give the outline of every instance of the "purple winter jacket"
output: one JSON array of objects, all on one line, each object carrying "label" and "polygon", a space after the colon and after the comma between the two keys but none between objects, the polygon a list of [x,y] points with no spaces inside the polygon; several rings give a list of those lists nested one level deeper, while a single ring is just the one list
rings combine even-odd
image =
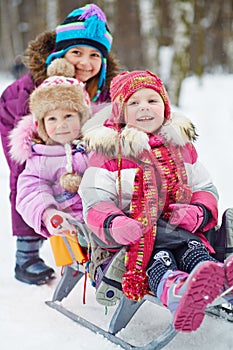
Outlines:
[{"label": "purple winter jacket", "polygon": [[[78,221],[83,221],[82,210],[82,204],[80,196],[76,193],[71,193],[63,189],[60,184],[60,176],[66,172],[66,166],[67,162],[66,157],[65,150],[63,145],[54,145],[32,144],[32,156],[27,160],[25,168],[18,178],[17,194],[16,201],[16,207],[24,220],[29,226],[33,227],[36,232],[46,237],[50,236],[42,222],[43,211],[52,206],[61,211],[68,213]],[[73,149],[72,158],[72,164],[73,170],[82,176],[87,166],[87,156],[83,149],[78,147]]]},{"label": "purple winter jacket", "polygon": [[19,164],[12,160],[9,153],[9,133],[15,127],[22,116],[28,114],[28,101],[30,93],[34,90],[34,85],[31,76],[27,74],[9,86],[3,93],[0,99],[0,127],[1,139],[5,156],[9,166],[10,172],[10,198],[11,204],[12,226],[13,235],[20,236],[38,236],[31,227],[26,224],[16,210],[15,206],[17,190],[17,178],[24,168],[25,164]]}]

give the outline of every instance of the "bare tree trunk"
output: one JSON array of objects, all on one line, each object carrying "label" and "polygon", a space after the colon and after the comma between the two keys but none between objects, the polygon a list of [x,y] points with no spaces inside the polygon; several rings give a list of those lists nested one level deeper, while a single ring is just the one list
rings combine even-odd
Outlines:
[{"label": "bare tree trunk", "polygon": [[1,0],[0,4],[1,8],[0,13],[1,11],[1,51],[2,65],[3,69],[11,69],[13,64],[15,55],[19,54],[23,52],[23,42],[21,34],[19,31],[19,23],[20,23],[17,4],[12,1],[7,1]]},{"label": "bare tree trunk", "polygon": [[137,69],[141,69],[145,68],[144,59],[142,49],[141,28],[139,8],[139,0],[119,0],[115,2],[116,29],[114,36],[115,37],[114,44],[114,49],[124,69],[128,69],[130,70]]},{"label": "bare tree trunk", "polygon": [[156,4],[156,0],[150,1],[152,0],[140,0],[140,9],[141,31],[141,43],[143,52],[147,54],[143,56],[145,68],[158,73],[158,49],[159,37],[160,33],[159,30],[158,17],[158,13]]},{"label": "bare tree trunk", "polygon": [[168,85],[168,89],[171,100],[173,104],[178,105],[180,93],[182,82],[187,75],[189,71],[190,65],[190,32],[194,14],[193,11],[193,6],[191,2],[187,0],[180,0],[174,3],[173,10],[174,32],[174,46],[173,44],[174,52],[170,81]]},{"label": "bare tree trunk", "polygon": [[194,20],[192,24],[191,25],[191,35],[190,39],[191,43],[190,48],[190,70],[194,72],[197,76],[201,77],[203,75],[204,71],[205,58],[204,57],[204,40],[206,32],[205,31],[205,15],[206,17],[204,2],[201,0],[194,0]]}]

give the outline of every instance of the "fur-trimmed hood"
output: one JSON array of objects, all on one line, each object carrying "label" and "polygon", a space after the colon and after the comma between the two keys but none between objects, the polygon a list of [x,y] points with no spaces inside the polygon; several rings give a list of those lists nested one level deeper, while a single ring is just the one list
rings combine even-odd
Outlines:
[{"label": "fur-trimmed hood", "polygon": [[[47,78],[46,69],[46,60],[49,54],[54,50],[55,44],[55,40],[56,36],[55,31],[48,31],[38,35],[34,40],[30,41],[25,53],[24,61],[29,71],[36,86],[43,82]],[[107,61],[107,67],[106,82],[103,91],[109,90],[111,79],[117,74],[119,70],[119,63],[114,54],[110,52]]]},{"label": "fur-trimmed hood", "polygon": [[20,164],[22,164],[32,155],[32,151],[31,146],[32,138],[37,137],[38,137],[37,130],[35,123],[33,119],[33,116],[31,114],[25,116],[20,120],[15,128],[10,132],[9,137],[10,143],[9,141],[11,159]]},{"label": "fur-trimmed hood", "polygon": [[[124,127],[120,133],[116,129],[107,127],[100,124],[99,126],[90,128],[84,132],[84,142],[86,143],[88,150],[94,150],[101,153],[108,158],[115,158],[119,153],[119,148],[120,146],[122,156],[127,157],[137,157],[145,150],[150,150],[149,140],[149,136],[144,132],[131,127]],[[182,147],[189,142],[196,141],[197,135],[195,127],[189,119],[178,112],[173,112],[170,120],[163,125],[158,133],[159,137],[164,138],[166,142]],[[93,126],[93,119],[92,124]]]}]

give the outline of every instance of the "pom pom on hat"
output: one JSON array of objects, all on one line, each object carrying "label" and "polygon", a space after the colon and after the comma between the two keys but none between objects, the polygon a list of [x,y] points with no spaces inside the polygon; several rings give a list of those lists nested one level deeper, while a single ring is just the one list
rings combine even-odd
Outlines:
[{"label": "pom pom on hat", "polygon": [[66,144],[64,145],[66,156],[67,161],[66,170],[68,171],[61,175],[60,180],[60,185],[67,191],[71,193],[77,193],[81,181],[81,177],[77,172],[73,172],[72,163],[72,148],[70,144]]},{"label": "pom pom on hat", "polygon": [[108,54],[110,51],[112,43],[112,36],[108,28],[105,14],[96,4],[87,4],[86,6],[73,10],[67,17],[56,29],[56,40],[55,51],[48,56],[46,61],[46,65],[49,66],[54,59],[62,57],[73,47],[82,46],[88,46],[93,47],[101,53],[102,59],[102,64],[98,82],[98,91],[95,98],[96,100],[105,83],[106,77],[106,66]]},{"label": "pom pom on hat", "polygon": [[68,172],[67,172],[62,175],[61,174],[60,181],[60,185],[67,191],[71,193],[77,193],[81,180],[81,176],[75,172],[70,173]]},{"label": "pom pom on hat", "polygon": [[47,75],[50,76],[57,76],[74,77],[75,75],[75,69],[74,65],[67,61],[66,59],[62,58],[57,58],[48,66],[47,71]]},{"label": "pom pom on hat", "polygon": [[165,108],[165,118],[166,120],[170,119],[171,110],[169,98],[166,90],[160,78],[153,73],[149,71],[131,71],[133,72],[124,71],[112,79],[110,90],[111,98],[113,103],[116,102],[123,106],[124,103],[126,103],[133,93],[142,88],[149,88],[154,90],[160,95],[163,100]]}]

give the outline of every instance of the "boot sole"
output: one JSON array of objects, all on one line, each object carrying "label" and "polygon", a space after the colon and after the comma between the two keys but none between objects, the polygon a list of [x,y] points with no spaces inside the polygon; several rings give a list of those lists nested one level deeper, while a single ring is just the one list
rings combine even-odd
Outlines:
[{"label": "boot sole", "polygon": [[41,276],[41,275],[39,276],[31,274],[26,274],[25,271],[20,272],[22,271],[19,269],[15,269],[15,278],[21,282],[29,284],[40,285],[46,284],[47,283],[55,278],[55,273],[53,270],[50,272]]},{"label": "boot sole", "polygon": [[96,292],[96,298],[97,302],[103,305],[108,306],[114,306],[121,298],[123,294],[121,284],[123,275],[126,269],[124,263],[125,249],[121,249],[119,253],[115,255],[99,286]]},{"label": "boot sole", "polygon": [[233,245],[232,239],[228,238],[231,237],[233,237],[233,208],[228,208],[223,215],[223,219],[225,222],[225,227],[227,240],[226,244],[227,244],[226,252],[226,256],[230,256],[233,252],[232,251],[232,243]]},{"label": "boot sole", "polygon": [[204,318],[207,305],[212,303],[216,298],[220,294],[224,287],[224,280],[225,276],[224,269],[220,266],[213,262],[210,261],[200,264],[199,268],[197,267],[195,271],[190,275],[189,280],[186,291],[181,298],[175,313],[173,323],[174,321],[174,327],[177,331],[184,332],[191,332],[197,330],[200,326]]},{"label": "boot sole", "polygon": [[233,255],[229,257],[228,257],[225,262],[224,266],[225,270],[225,275],[228,286],[231,287],[233,286]]}]

